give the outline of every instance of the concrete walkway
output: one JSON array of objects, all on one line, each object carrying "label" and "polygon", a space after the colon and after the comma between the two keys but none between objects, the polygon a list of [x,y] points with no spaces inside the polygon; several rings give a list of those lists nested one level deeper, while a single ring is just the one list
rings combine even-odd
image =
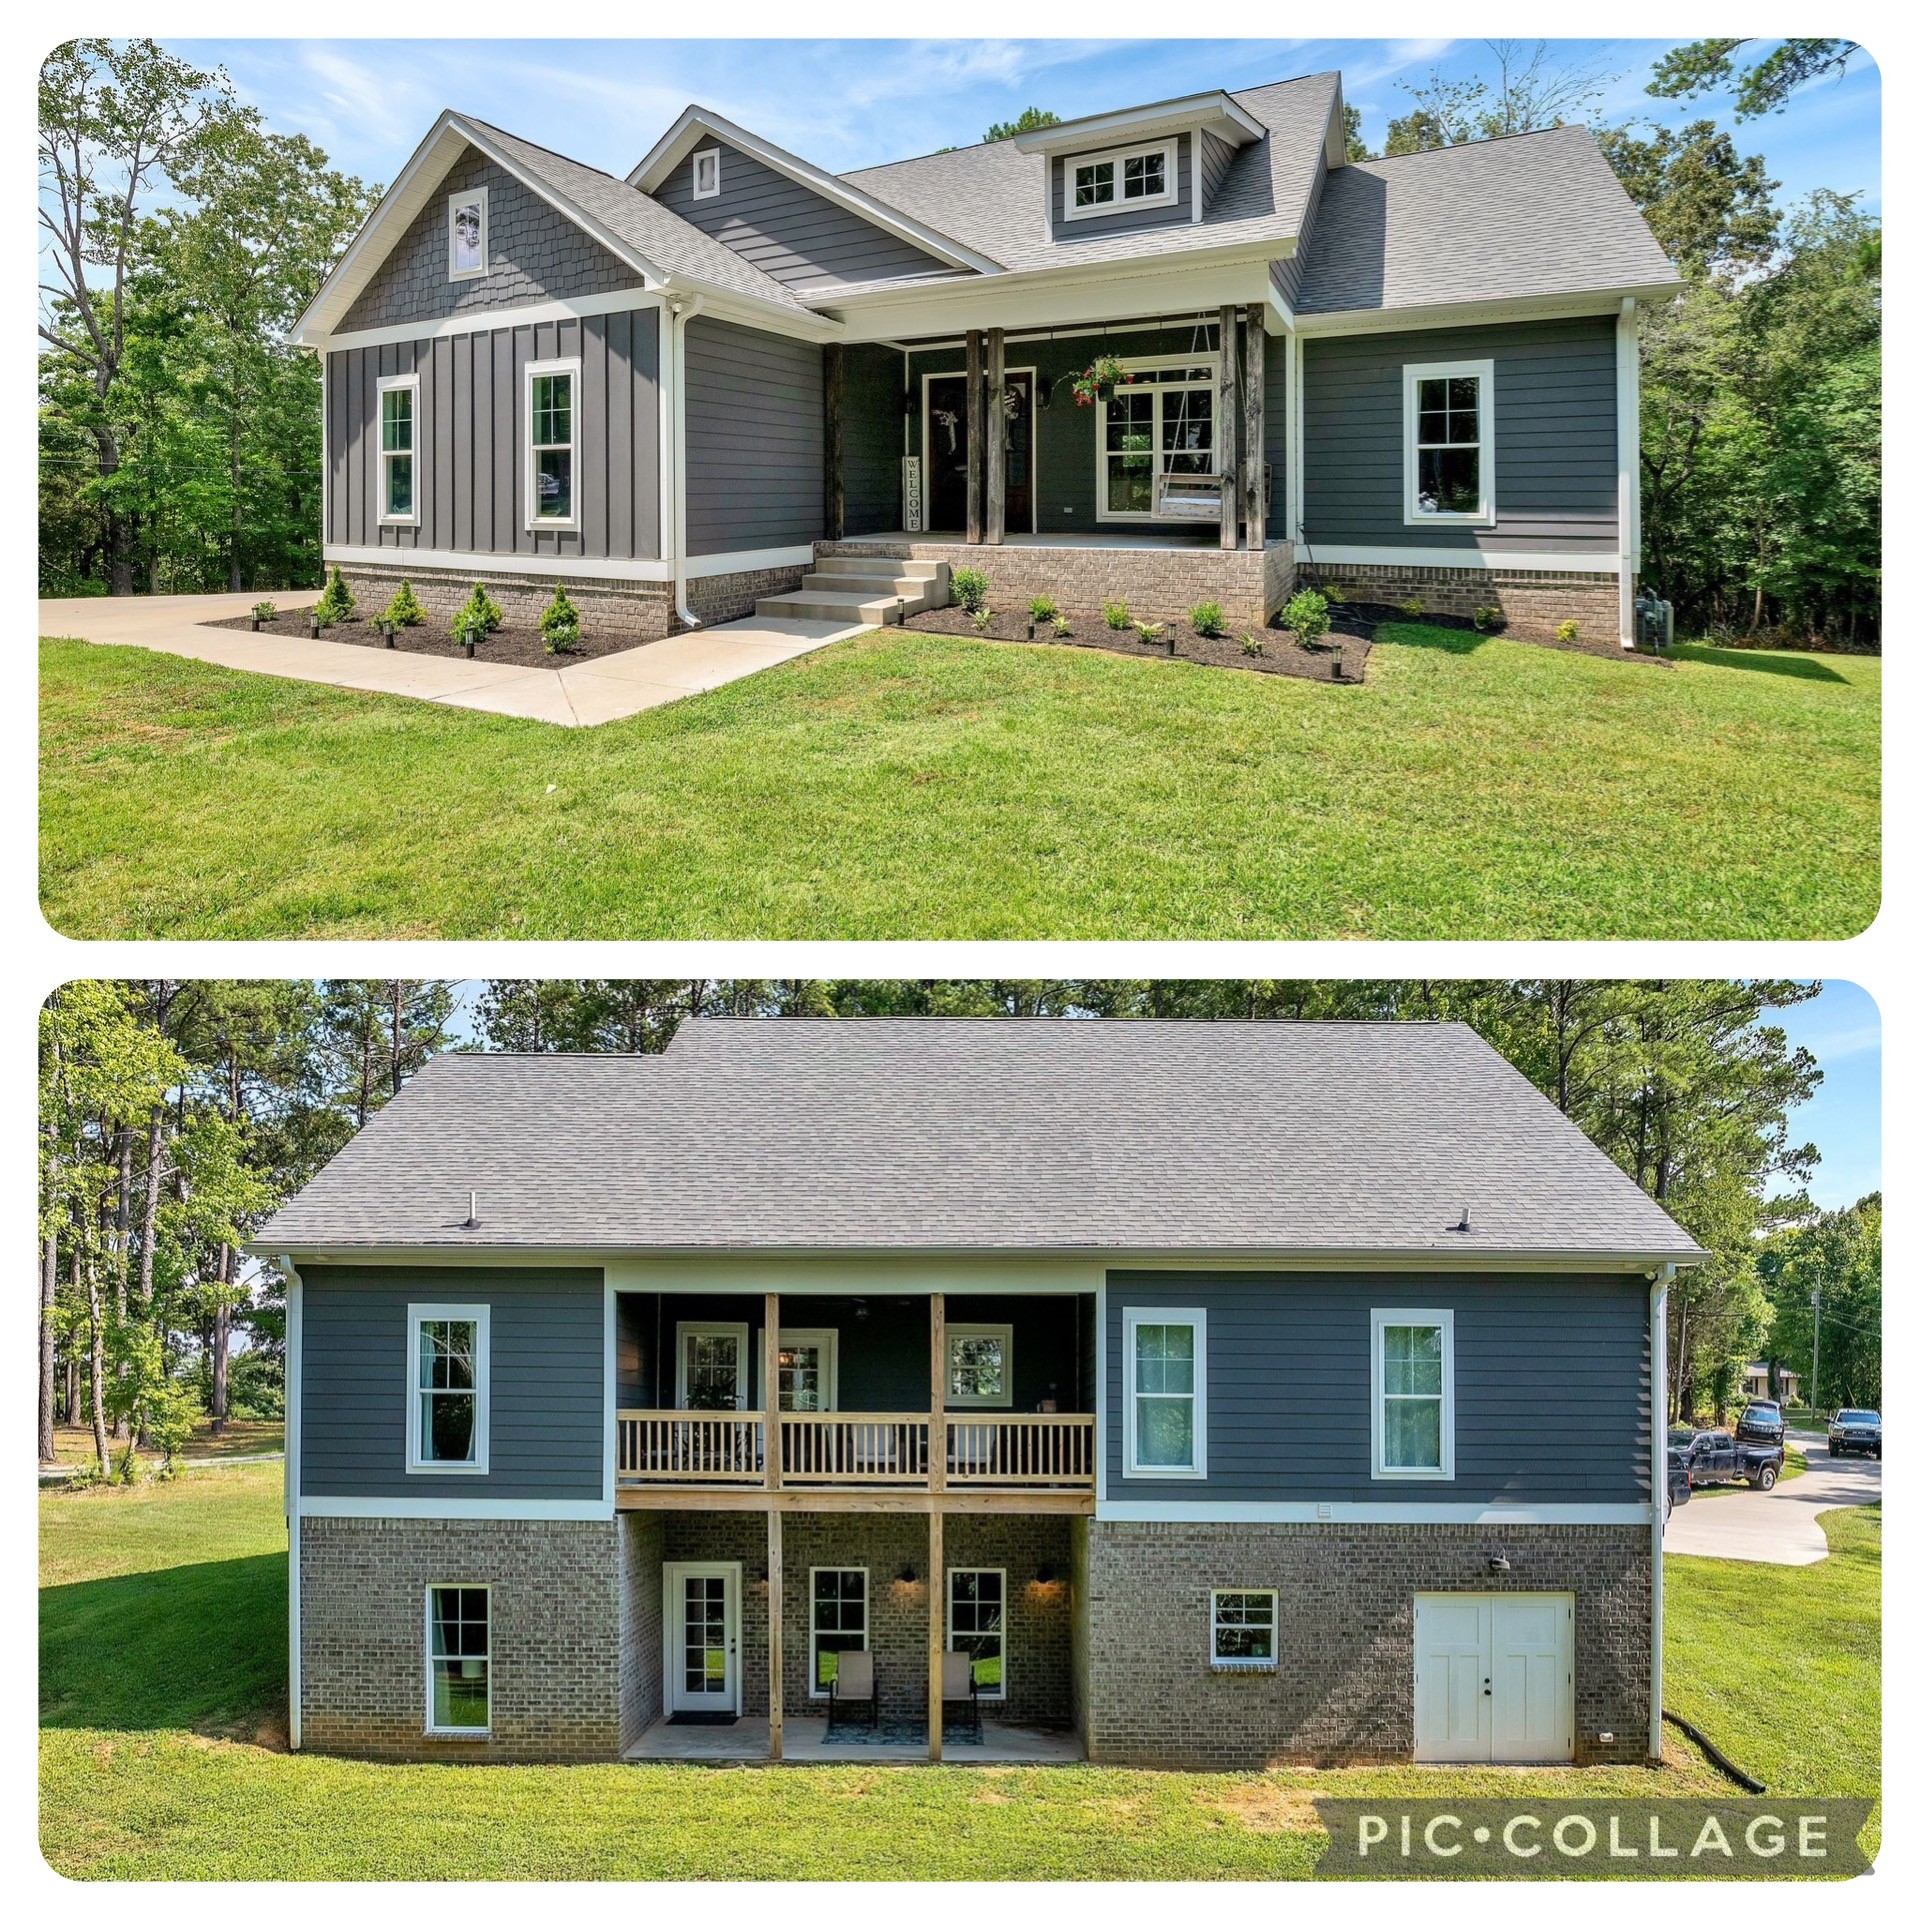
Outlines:
[{"label": "concrete walkway", "polygon": [[[683,634],[560,669],[523,667],[215,627],[203,623],[245,615],[260,595],[221,594],[42,600],[39,607],[39,634],[145,648],[251,672],[394,695],[573,727],[595,726],[726,684],[863,630],[843,623],[800,619],[746,619]],[[318,598],[317,590],[272,596],[281,608],[306,608]]]},{"label": "concrete walkway", "polygon": [[1816,1564],[1828,1556],[1829,1548],[1816,1516],[1839,1506],[1875,1502],[1881,1498],[1881,1462],[1852,1455],[1834,1461],[1826,1455],[1824,1435],[1790,1434],[1791,1443],[1807,1452],[1807,1471],[1765,1493],[1741,1486],[1709,1496],[1699,1493],[1669,1516],[1665,1536],[1667,1553],[1800,1566]]}]

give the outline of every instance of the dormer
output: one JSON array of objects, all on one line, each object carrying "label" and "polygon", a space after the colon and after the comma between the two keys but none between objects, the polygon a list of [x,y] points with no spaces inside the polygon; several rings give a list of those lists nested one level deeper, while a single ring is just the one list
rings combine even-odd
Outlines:
[{"label": "dormer", "polygon": [[1042,156],[1046,227],[1056,242],[1132,229],[1203,221],[1209,199],[1240,148],[1266,137],[1267,129],[1224,92],[1212,92],[1073,120],[1014,136],[1017,149]]}]

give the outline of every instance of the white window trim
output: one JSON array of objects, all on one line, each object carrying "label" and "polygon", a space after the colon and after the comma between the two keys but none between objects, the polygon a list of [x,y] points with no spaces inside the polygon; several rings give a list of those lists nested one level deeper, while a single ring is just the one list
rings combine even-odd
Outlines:
[{"label": "white window trim", "polygon": [[[1013,1329],[1011,1324],[949,1324],[945,1330],[945,1347],[943,1356],[945,1403],[963,1411],[971,1408],[990,1409],[1011,1409],[1013,1402]],[[992,1396],[958,1396],[953,1389],[953,1344],[956,1339],[998,1337],[1003,1345],[1003,1392]]]},{"label": "white window trim", "polygon": [[[698,149],[691,157],[692,198],[696,200],[716,198],[720,190],[720,149],[716,146]],[[712,183],[703,189],[701,182],[702,163],[710,160],[712,164]]]},{"label": "white window trim", "polygon": [[[1206,1316],[1205,1309],[1128,1307],[1123,1310],[1122,1394],[1124,1438],[1123,1477],[1130,1479],[1206,1479],[1207,1395]],[[1188,1325],[1195,1334],[1194,1459],[1190,1467],[1141,1465],[1137,1458],[1135,1335],[1139,1326]]]},{"label": "white window trim", "polygon": [[747,1324],[681,1321],[676,1329],[676,1410],[687,1410],[687,1343],[689,1336],[731,1336],[738,1340],[739,1369],[735,1411],[746,1411],[751,1405],[751,1366]]},{"label": "white window trim", "polygon": [[[492,1646],[495,1611],[492,1605],[492,1587],[490,1583],[469,1581],[435,1581],[427,1584],[424,1594],[424,1626],[423,1645],[425,1686],[424,1731],[427,1737],[438,1740],[489,1739],[491,1734],[491,1710]],[[487,1723],[480,1727],[440,1727],[434,1721],[433,1597],[436,1591],[482,1591],[488,1595],[487,1682]]]},{"label": "white window trim", "polygon": [[[525,515],[527,531],[576,531],[580,521],[582,464],[580,426],[582,389],[580,356],[527,363],[524,374],[521,449],[525,465]],[[534,381],[538,376],[569,375],[572,381],[569,413],[571,438],[567,445],[572,457],[572,512],[567,518],[538,517],[533,405]]]},{"label": "white window trim", "polygon": [[946,1650],[956,1651],[953,1620],[954,1580],[962,1574],[996,1574],[1001,1582],[1002,1602],[1000,1645],[1001,1682],[997,1690],[981,1689],[978,1694],[980,1700],[1004,1702],[1009,1696],[1009,1663],[1008,1636],[1010,1593],[1005,1567],[948,1567],[946,1575]]},{"label": "white window trim", "polygon": [[[1495,363],[1490,359],[1437,363],[1403,364],[1403,516],[1405,525],[1426,527],[1456,525],[1491,527],[1496,524],[1494,471],[1495,459]],[[1471,513],[1423,513],[1418,510],[1418,382],[1423,379],[1470,377],[1479,379],[1480,475],[1481,497],[1478,509]]]},{"label": "white window trim", "polygon": [[[447,256],[449,282],[463,282],[485,278],[490,268],[490,236],[488,198],[488,187],[483,186],[447,195]],[[455,264],[455,218],[458,208],[477,201],[480,214],[480,264],[475,268],[458,269]]]},{"label": "white window trim", "polygon": [[[838,1380],[839,1328],[799,1328],[782,1325],[779,1344],[783,1348],[798,1343],[816,1343],[822,1348],[822,1367],[826,1404],[824,1411],[837,1411],[839,1407]],[[765,1355],[765,1329],[756,1328],[754,1338],[756,1379],[764,1379]]]},{"label": "white window trim", "polygon": [[817,1623],[815,1577],[823,1573],[861,1572],[864,1583],[862,1651],[871,1651],[873,1588],[870,1571],[866,1566],[814,1565],[809,1568],[807,1586],[808,1628],[808,1699],[825,1700],[831,1697],[830,1690],[818,1685],[818,1627]]},{"label": "white window trim", "polygon": [[[1374,1308],[1371,1314],[1372,1477],[1377,1480],[1450,1480],[1454,1478],[1454,1354],[1452,1309]],[[1391,1326],[1438,1327],[1442,1336],[1441,1450],[1439,1468],[1388,1467],[1385,1458],[1384,1330]]]},{"label": "white window trim", "polygon": [[[1210,379],[1201,384],[1213,396],[1214,444],[1209,450],[1209,471],[1217,472],[1219,419],[1219,353],[1207,352],[1195,355],[1121,360],[1124,371],[1145,372],[1206,366]],[[1143,513],[1109,508],[1109,457],[1107,449],[1107,401],[1098,402],[1095,435],[1096,481],[1096,520],[1121,524],[1147,524],[1158,518],[1151,510]],[[1156,479],[1163,450],[1160,443],[1163,402],[1157,398],[1154,405],[1153,432]],[[1159,395],[1168,390],[1156,385],[1149,390]]]},{"label": "white window trim", "polygon": [[[421,450],[420,379],[416,373],[380,377],[376,384],[376,427],[379,461],[379,504],[378,525],[419,527],[422,471]],[[413,396],[411,412],[413,442],[408,455],[413,462],[412,513],[404,516],[389,514],[387,504],[390,497],[387,480],[388,462],[395,457],[384,445],[384,397],[389,390],[410,389]]]},{"label": "white window trim", "polygon": [[[1277,1589],[1226,1588],[1211,1590],[1209,1614],[1209,1664],[1216,1671],[1278,1671],[1278,1602]],[[1220,1627],[1219,1604],[1223,1596],[1229,1594],[1270,1599],[1273,1609],[1273,1654],[1267,1658],[1223,1657],[1218,1653],[1218,1636]]]},{"label": "white window trim", "polygon": [[[410,1302],[407,1317],[407,1473],[412,1474],[486,1475],[489,1471],[490,1403],[490,1308],[484,1305],[450,1305]],[[430,1461],[423,1456],[422,1391],[419,1382],[419,1349],[422,1323],[436,1320],[475,1322],[476,1330],[475,1371],[475,1459],[467,1462]]]},{"label": "white window trim", "polygon": [[[1174,206],[1179,197],[1177,136],[1163,141],[1067,156],[1062,163],[1063,216],[1066,221],[1106,218],[1147,209]],[[1128,159],[1157,154],[1163,155],[1164,190],[1158,194],[1124,198],[1124,164]],[[1113,164],[1115,197],[1111,202],[1076,208],[1075,203],[1077,170],[1088,165]]]}]

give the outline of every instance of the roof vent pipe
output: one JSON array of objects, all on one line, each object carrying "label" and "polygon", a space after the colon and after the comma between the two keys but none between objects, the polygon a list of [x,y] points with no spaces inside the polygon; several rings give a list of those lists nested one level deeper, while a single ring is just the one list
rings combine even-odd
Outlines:
[{"label": "roof vent pipe", "polygon": [[477,1192],[470,1190],[468,1215],[464,1225],[470,1229],[476,1227],[478,1223],[477,1212]]},{"label": "roof vent pipe", "polygon": [[1456,1230],[1463,1232],[1471,1231],[1472,1223],[1471,1206],[1463,1206]]}]

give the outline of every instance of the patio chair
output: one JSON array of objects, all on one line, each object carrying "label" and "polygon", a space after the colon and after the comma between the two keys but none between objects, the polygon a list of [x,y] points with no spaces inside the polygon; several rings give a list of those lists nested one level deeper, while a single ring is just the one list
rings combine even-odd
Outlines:
[{"label": "patio chair", "polygon": [[871,1727],[878,1728],[878,1695],[873,1655],[866,1651],[843,1651],[838,1654],[835,1678],[829,1686],[828,1730],[843,1722],[862,1719]]},{"label": "patio chair", "polygon": [[977,1683],[974,1676],[972,1656],[964,1651],[946,1651],[942,1660],[942,1713],[944,1725],[955,1727],[965,1723],[977,1734],[981,1727]]}]

